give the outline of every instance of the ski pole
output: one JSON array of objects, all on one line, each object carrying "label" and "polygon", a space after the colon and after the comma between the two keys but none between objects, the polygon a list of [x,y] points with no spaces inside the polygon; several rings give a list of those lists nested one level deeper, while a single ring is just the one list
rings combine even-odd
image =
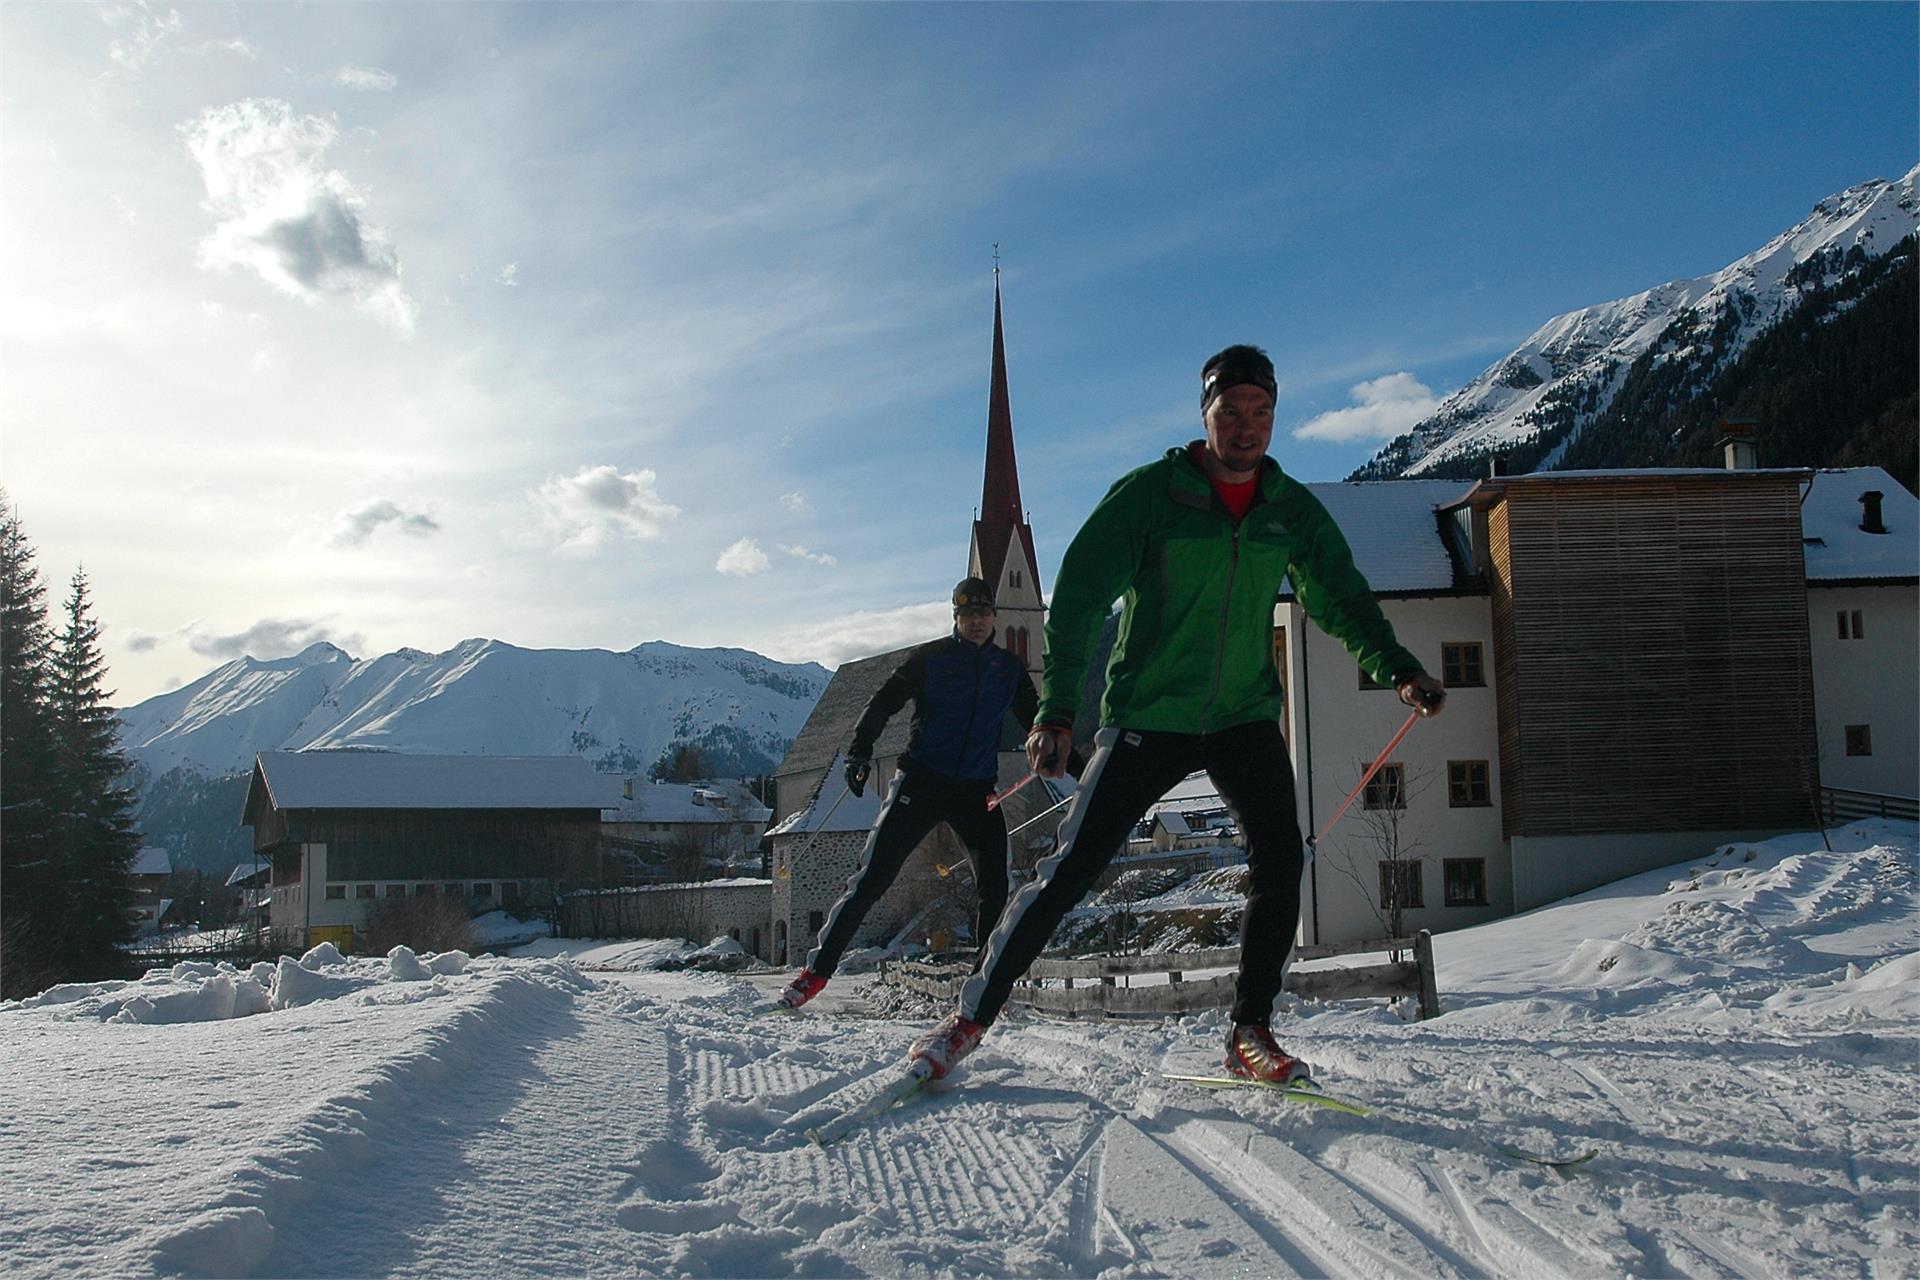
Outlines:
[{"label": "ski pole", "polygon": [[1363,774],[1360,780],[1317,834],[1307,841],[1307,850],[1310,858],[1318,844],[1328,833],[1385,763],[1419,718],[1419,712],[1416,708]]},{"label": "ski pole", "polygon": [[1070,794],[1008,832],[1009,838],[1058,810],[1070,802],[1074,797]]},{"label": "ski pole", "polygon": [[1039,775],[1030,771],[1018,781],[1004,790],[990,795],[986,801],[986,807],[990,812],[995,810],[1009,798],[1033,781]]}]

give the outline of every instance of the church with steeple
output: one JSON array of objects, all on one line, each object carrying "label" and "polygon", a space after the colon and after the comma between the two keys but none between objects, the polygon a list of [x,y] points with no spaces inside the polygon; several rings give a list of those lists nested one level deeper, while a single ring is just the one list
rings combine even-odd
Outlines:
[{"label": "church with steeple", "polygon": [[992,360],[983,495],[973,526],[967,573],[988,582],[994,589],[999,614],[998,643],[1021,658],[1038,686],[1044,655],[1044,612],[1033,535],[1021,502],[1007,379],[999,274],[996,266]]},{"label": "church with steeple", "polygon": [[[774,775],[774,824],[767,830],[773,885],[769,959],[778,964],[796,963],[804,956],[855,867],[886,787],[883,780],[857,798],[843,794],[844,751],[868,700],[914,645],[841,664]],[[1034,536],[1022,506],[1014,444],[998,269],[996,265],[993,336],[984,476],[964,573],[987,581],[995,591],[998,619],[996,642],[1020,657],[1037,687],[1044,657],[1044,612]],[[942,826],[922,844],[864,924],[855,945],[885,945],[899,937],[937,940],[971,911],[971,885],[960,843]],[[893,718],[874,745],[873,776],[878,780],[890,778],[906,746],[911,716],[905,709]],[[1019,736],[1010,718],[1000,757],[1001,786],[1022,777],[1027,767]],[[1010,828],[1049,803],[1040,787],[1028,786],[1005,808]],[[1053,824],[1043,824],[1016,839],[1016,864],[1029,866]]]}]

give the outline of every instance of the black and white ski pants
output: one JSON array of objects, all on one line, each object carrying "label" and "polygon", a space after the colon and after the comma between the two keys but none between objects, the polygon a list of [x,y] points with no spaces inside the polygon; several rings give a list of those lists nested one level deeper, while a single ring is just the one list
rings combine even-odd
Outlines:
[{"label": "black and white ski pants", "polygon": [[996,1019],[1014,984],[1045,947],[1063,917],[1083,899],[1150,806],[1190,772],[1204,768],[1238,822],[1246,841],[1250,880],[1241,931],[1241,960],[1232,1015],[1235,1022],[1267,1024],[1298,928],[1304,847],[1297,821],[1291,765],[1277,722],[1261,721],[1203,735],[1104,728],[1059,832],[1057,849],[1039,864],[1036,877],[1012,901],[990,938],[983,961],[961,990],[960,1015],[986,1025]]},{"label": "black and white ski pants", "polygon": [[830,978],[865,916],[897,877],[908,857],[940,822],[946,822],[969,852],[978,899],[973,937],[984,938],[1005,907],[1009,885],[1010,849],[1003,813],[985,807],[994,785],[992,780],[959,781],[908,761],[896,773],[843,896],[831,908],[805,967],[817,976]]}]

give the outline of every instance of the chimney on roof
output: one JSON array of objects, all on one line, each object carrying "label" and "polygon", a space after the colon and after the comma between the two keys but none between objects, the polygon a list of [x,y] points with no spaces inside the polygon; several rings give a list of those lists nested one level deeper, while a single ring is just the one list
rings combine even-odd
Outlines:
[{"label": "chimney on roof", "polygon": [[1507,457],[1501,454],[1492,454],[1489,461],[1489,478],[1500,478],[1509,475],[1509,463]]},{"label": "chimney on roof", "polygon": [[623,780],[623,798],[630,801],[634,798],[634,792],[636,779],[632,777],[628,777]]},{"label": "chimney on roof", "polygon": [[1753,418],[1729,418],[1722,419],[1716,444],[1724,450],[1724,465],[1727,470],[1757,469],[1757,420]]},{"label": "chimney on roof", "polygon": [[1883,521],[1881,505],[1884,492],[1877,490],[1870,490],[1862,493],[1859,498],[1862,508],[1862,517],[1860,528],[1869,534],[1886,534],[1888,531]]}]

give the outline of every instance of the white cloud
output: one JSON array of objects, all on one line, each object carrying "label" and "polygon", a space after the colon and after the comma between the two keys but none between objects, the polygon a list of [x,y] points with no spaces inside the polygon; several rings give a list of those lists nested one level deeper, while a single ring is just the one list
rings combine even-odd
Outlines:
[{"label": "white cloud", "polygon": [[396,76],[382,69],[356,66],[342,66],[327,74],[327,81],[338,87],[363,91],[387,92],[397,87],[398,81]]},{"label": "white cloud", "polygon": [[862,611],[818,622],[788,627],[755,645],[768,655],[782,661],[814,661],[833,668],[841,663],[941,637],[952,629],[951,603],[943,600],[882,611]]},{"label": "white cloud", "polygon": [[667,525],[681,513],[679,508],[662,500],[657,491],[657,474],[649,468],[623,474],[611,465],[581,468],[574,476],[550,479],[532,494],[551,527],[561,536],[560,549],[575,554],[592,554],[622,538],[655,539],[664,535]]},{"label": "white cloud", "polygon": [[1292,431],[1295,438],[1337,441],[1392,440],[1438,409],[1438,399],[1433,392],[1410,373],[1400,372],[1357,384],[1349,390],[1355,405],[1319,415]]},{"label": "white cloud", "polygon": [[201,52],[217,52],[230,54],[248,61],[258,61],[259,51],[249,42],[243,38],[234,37],[229,39],[209,41],[201,46]]},{"label": "white cloud", "polygon": [[827,553],[816,553],[803,546],[780,544],[777,549],[791,557],[822,566],[835,566],[839,563],[836,557]]},{"label": "white cloud", "polygon": [[132,631],[127,636],[124,642],[124,647],[131,652],[138,653],[146,653],[155,650],[161,642],[161,637],[142,631]]},{"label": "white cloud", "polygon": [[412,331],[417,306],[401,286],[401,261],[383,230],[363,217],[364,200],[344,174],[326,165],[326,153],[339,136],[336,124],[321,116],[297,116],[287,102],[252,98],[207,111],[182,129],[190,152],[198,164],[207,193],[206,208],[217,218],[214,230],[201,244],[202,265],[217,268],[245,267],[285,293],[312,302],[328,296],[344,296],[404,334]]},{"label": "white cloud", "polygon": [[132,3],[113,6],[101,10],[101,19],[111,26],[124,29],[127,34],[110,42],[108,53],[110,59],[124,69],[137,74],[142,71],[164,52],[167,42],[184,29],[180,13],[170,9],[163,15],[156,15],[143,0]]},{"label": "white cloud", "polygon": [[496,279],[499,284],[510,287],[517,286],[518,282],[517,278],[519,270],[519,265],[516,261],[504,265],[497,275]]},{"label": "white cloud", "polygon": [[796,491],[781,495],[780,500],[782,504],[795,513],[806,515],[814,514],[814,509],[807,501],[801,492]]},{"label": "white cloud", "polygon": [[226,661],[243,656],[265,659],[283,657],[298,653],[317,643],[328,642],[350,652],[364,644],[360,635],[340,635],[321,623],[305,619],[268,619],[260,620],[244,631],[226,635],[206,635],[194,631],[188,639],[189,647],[200,656]]},{"label": "white cloud", "polygon": [[753,538],[742,538],[724,550],[716,562],[715,568],[719,573],[734,576],[748,576],[764,572],[770,567],[769,558]]},{"label": "white cloud", "polygon": [[427,537],[440,532],[440,525],[428,514],[405,511],[389,499],[378,499],[354,511],[342,512],[337,519],[335,530],[328,543],[337,547],[364,545],[380,527],[390,524],[412,537]]}]

